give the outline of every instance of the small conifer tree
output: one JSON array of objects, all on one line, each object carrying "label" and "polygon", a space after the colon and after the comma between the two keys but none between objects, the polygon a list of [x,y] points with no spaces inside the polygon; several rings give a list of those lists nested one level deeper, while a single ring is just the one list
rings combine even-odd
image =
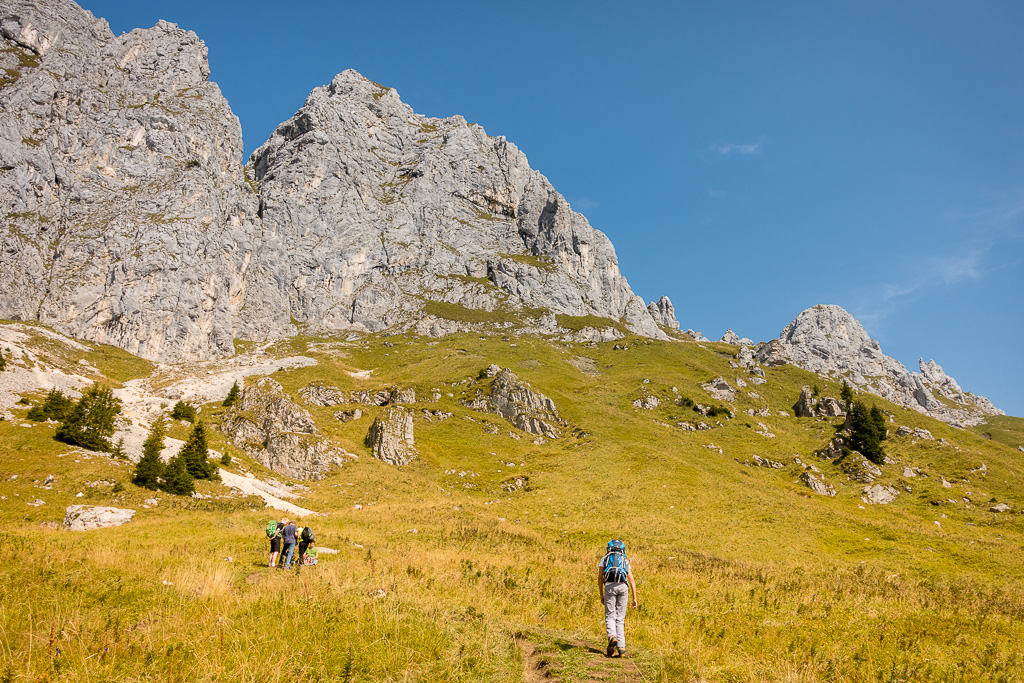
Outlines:
[{"label": "small conifer tree", "polygon": [[196,417],[196,411],[195,407],[183,401],[178,401],[173,408],[171,416],[173,419],[194,422]]},{"label": "small conifer tree", "polygon": [[845,380],[841,389],[840,398],[846,407],[847,411],[851,410],[855,397],[852,389]]},{"label": "small conifer tree", "polygon": [[164,481],[162,487],[164,491],[176,495],[191,495],[194,491],[194,480],[187,467],[184,459],[180,454],[173,457],[168,463],[164,472]]},{"label": "small conifer tree", "polygon": [[28,412],[26,417],[31,420],[40,422],[50,420],[63,421],[69,414],[75,405],[74,401],[65,396],[62,391],[56,388],[52,388],[48,393],[42,404],[34,407]]},{"label": "small conifer tree", "polygon": [[225,407],[230,407],[236,403],[240,396],[240,390],[237,381],[235,381],[229,392],[222,405]]},{"label": "small conifer tree", "polygon": [[[859,401],[855,401],[850,409],[847,423],[851,432],[851,446],[876,464],[884,464],[885,454],[881,444],[885,436],[884,421],[879,430],[879,425],[873,417],[872,412],[865,404]],[[877,414],[882,415],[880,409]]]},{"label": "small conifer tree", "polygon": [[0,350],[0,371],[4,370],[6,366],[6,359],[3,354],[2,350]]},{"label": "small conifer tree", "polygon": [[165,467],[160,458],[160,453],[164,446],[165,426],[163,420],[158,418],[151,426],[149,434],[143,445],[143,454],[134,471],[133,482],[137,485],[148,489],[155,490],[159,488],[161,478],[164,474]]},{"label": "small conifer tree", "polygon": [[876,406],[873,406],[870,411],[870,418],[873,423],[881,441],[886,440],[888,431],[886,424],[886,417],[882,410]]},{"label": "small conifer tree", "polygon": [[114,396],[110,388],[95,384],[84,392],[82,397],[68,412],[56,432],[56,439],[91,450],[109,452],[112,447],[108,438],[114,434],[114,422],[116,415],[120,413],[121,401]]},{"label": "small conifer tree", "polygon": [[195,479],[212,479],[217,476],[217,465],[209,459],[209,455],[205,423],[201,421],[194,425],[179,455],[183,458],[190,475]]}]

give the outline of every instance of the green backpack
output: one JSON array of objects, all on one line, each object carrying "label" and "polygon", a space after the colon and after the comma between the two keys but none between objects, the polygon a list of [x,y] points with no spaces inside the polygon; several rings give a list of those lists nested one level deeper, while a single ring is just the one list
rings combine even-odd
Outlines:
[{"label": "green backpack", "polygon": [[266,527],[266,534],[268,538],[273,538],[277,535],[278,529],[278,522],[275,520],[271,520]]}]

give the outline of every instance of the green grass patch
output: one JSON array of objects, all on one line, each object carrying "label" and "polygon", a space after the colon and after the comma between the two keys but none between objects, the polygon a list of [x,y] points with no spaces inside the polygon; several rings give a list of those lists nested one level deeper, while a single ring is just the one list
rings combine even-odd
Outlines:
[{"label": "green grass patch", "polygon": [[488,311],[481,309],[472,309],[455,303],[428,301],[423,308],[425,314],[458,322],[471,323],[494,324],[513,323],[518,321],[518,317],[514,314],[500,311]]},{"label": "green grass patch", "polygon": [[624,334],[629,334],[629,330],[620,322],[608,318],[590,315],[584,316],[573,316],[562,314],[556,314],[556,320],[558,325],[571,331],[579,331],[585,328],[601,329],[610,327]]},{"label": "green grass patch", "polygon": [[521,254],[515,254],[503,253],[498,255],[503,259],[522,264],[531,266],[540,270],[547,271],[554,271],[556,267],[552,257],[543,255]]},{"label": "green grass patch", "polygon": [[[1007,446],[869,396],[899,425],[925,428],[950,444],[890,436],[881,482],[902,492],[890,506],[869,506],[837,465],[812,456],[834,433],[841,419],[795,418],[790,410],[804,384],[819,386],[821,395],[838,396],[839,384],[787,365],[765,370],[766,384],[731,366],[725,347],[647,340],[583,345],[521,335],[465,333],[429,341],[410,334],[278,341],[267,354],[315,356],[319,365],[273,373],[294,401],[302,387],[316,380],[346,391],[391,387],[416,388],[415,435],[419,458],[399,469],[370,458],[362,438],[381,408],[366,405],[361,419],[343,424],[332,416],[340,407],[306,406],[326,438],[360,456],[311,486],[295,503],[330,514],[308,520],[321,545],[340,551],[296,575],[268,569],[263,527],[273,514],[251,498],[232,498],[223,486],[199,481],[207,500],[165,498],[143,509],[151,494],[129,484],[116,495],[110,482],[124,479],[130,467],[105,456],[84,455],[54,441],[52,426],[20,427],[20,418],[0,423],[0,540],[17,561],[8,565],[9,583],[18,587],[0,607],[0,643],[13,680],[296,680],[523,681],[526,664],[516,642],[530,639],[560,680],[745,681],[1019,681],[1024,639],[1022,483],[1024,462]],[[479,371],[491,363],[507,367],[552,400],[567,424],[561,438],[539,444],[498,416],[475,412],[459,403],[490,387]],[[626,619],[633,669],[589,651],[603,648],[603,622],[594,584],[594,567],[608,538],[624,538],[638,580],[641,606]],[[130,525],[80,534],[40,526],[61,519],[65,506],[81,501],[137,509]],[[720,375],[740,390],[728,407],[737,416],[707,431],[683,431],[674,423],[697,418],[674,397],[719,406],[700,385]],[[796,481],[802,470],[793,457],[815,464],[838,492],[835,498],[816,496]],[[212,430],[210,447],[230,451],[235,471],[268,474]],[[654,410],[636,409],[630,401],[642,393],[663,399]],[[755,454],[784,464],[780,470],[743,465]],[[227,410],[209,403],[199,416],[214,426]],[[529,478],[529,489],[507,492],[500,485],[519,475]],[[999,515],[988,511],[990,499],[1010,502],[1015,512]],[[426,421],[422,409],[451,411],[451,419]],[[590,359],[597,374],[580,371],[570,360]],[[902,478],[906,466],[919,467],[928,477]],[[468,309],[442,307],[448,314],[475,317]],[[174,422],[171,435],[184,436],[188,426]],[[38,488],[52,472],[53,488]]]},{"label": "green grass patch", "polygon": [[1024,445],[1024,418],[1009,416],[989,416],[982,424],[969,428],[974,432],[999,443],[1015,448]]}]

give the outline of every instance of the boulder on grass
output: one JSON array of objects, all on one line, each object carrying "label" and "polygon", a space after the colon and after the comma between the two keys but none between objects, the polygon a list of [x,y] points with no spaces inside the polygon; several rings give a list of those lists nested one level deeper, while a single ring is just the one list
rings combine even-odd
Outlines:
[{"label": "boulder on grass", "polygon": [[63,523],[64,528],[75,531],[83,531],[100,528],[118,526],[125,524],[131,521],[137,511],[130,509],[122,509],[111,507],[88,506],[82,505],[73,505],[66,508]]}]

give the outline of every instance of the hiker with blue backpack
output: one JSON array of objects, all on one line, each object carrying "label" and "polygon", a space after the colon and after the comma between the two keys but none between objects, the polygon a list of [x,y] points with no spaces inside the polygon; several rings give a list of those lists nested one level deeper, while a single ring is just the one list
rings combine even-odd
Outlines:
[{"label": "hiker with blue backpack", "polygon": [[605,623],[608,640],[606,655],[610,657],[621,657],[626,655],[626,644],[624,632],[624,624],[630,592],[633,596],[632,603],[633,609],[638,607],[637,593],[633,574],[628,559],[625,554],[625,544],[618,540],[610,540],[607,545],[606,553],[599,563],[598,571],[599,594],[605,609]]}]

